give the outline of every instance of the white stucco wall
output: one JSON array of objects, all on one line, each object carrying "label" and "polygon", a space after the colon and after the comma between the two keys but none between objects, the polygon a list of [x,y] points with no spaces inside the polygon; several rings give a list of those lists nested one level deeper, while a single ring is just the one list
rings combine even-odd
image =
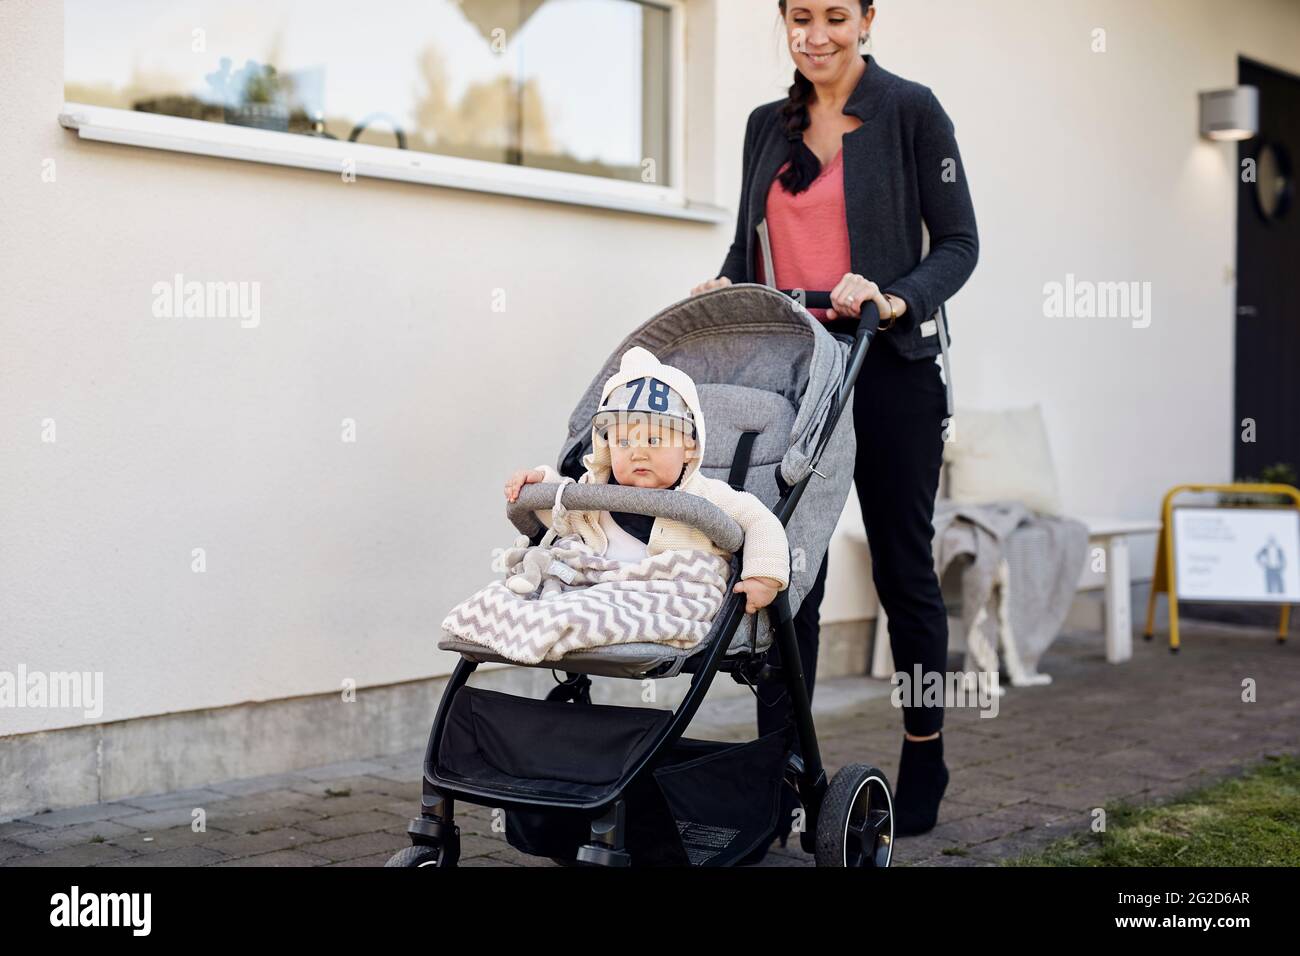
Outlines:
[{"label": "white stucco wall", "polygon": [[[7,0],[0,4],[0,554],[0,669],[104,671],[107,720],[330,691],[352,677],[361,687],[446,673],[452,659],[433,648],[438,623],[449,606],[488,578],[490,550],[510,540],[499,490],[508,471],[555,457],[571,407],[608,350],[632,327],[716,273],[734,229],[385,181],[346,183],[328,174],[82,142],[55,122],[62,103],[62,4]],[[1067,507],[1078,512],[1149,516],[1169,484],[1230,477],[1234,150],[1197,139],[1197,90],[1234,84],[1238,51],[1300,72],[1300,4],[1259,0],[1224,10],[1206,0],[1057,3],[882,0],[874,47],[885,67],[931,85],[956,123],[982,234],[981,266],[952,306],[957,403],[987,407],[1043,402]],[[689,4],[690,195],[735,207],[745,115],[753,105],[781,94],[791,73],[771,4],[704,0]],[[1156,316],[1144,331],[1113,321],[1043,319],[1042,286],[1071,272],[1084,279],[1152,281]],[[151,287],[177,273],[193,279],[261,282],[261,326],[243,330],[235,320],[153,318]],[[862,564],[836,558],[823,620],[851,618],[871,606]],[[0,710],[0,735],[80,723],[69,711]],[[1110,53],[1089,53],[1090,30],[1107,28]],[[341,419],[357,420],[357,443],[340,442]],[[191,549],[206,549],[207,573],[191,572]],[[42,420],[56,421],[57,443],[41,442]],[[506,313],[491,311],[494,289],[506,291]],[[55,160],[56,182],[41,181],[44,160]]]}]

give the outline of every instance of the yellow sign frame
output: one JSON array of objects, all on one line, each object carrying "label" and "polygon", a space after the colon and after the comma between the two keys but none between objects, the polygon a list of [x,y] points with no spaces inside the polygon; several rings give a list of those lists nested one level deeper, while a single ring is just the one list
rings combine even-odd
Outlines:
[{"label": "yellow sign frame", "polygon": [[[1171,653],[1177,653],[1180,647],[1175,566],[1175,555],[1173,547],[1173,499],[1180,494],[1192,492],[1217,492],[1288,495],[1292,500],[1297,510],[1300,510],[1300,489],[1284,484],[1231,483],[1227,484],[1186,484],[1173,487],[1165,494],[1162,503],[1161,522],[1143,637],[1149,641],[1152,637],[1157,593],[1164,592],[1168,599],[1170,628],[1169,637]],[[1285,642],[1289,626],[1290,603],[1279,602],[1281,606],[1277,638],[1278,643]]]}]

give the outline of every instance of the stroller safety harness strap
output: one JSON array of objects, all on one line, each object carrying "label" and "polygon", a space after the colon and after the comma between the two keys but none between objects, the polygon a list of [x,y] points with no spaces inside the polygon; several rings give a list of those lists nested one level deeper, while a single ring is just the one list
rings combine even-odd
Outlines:
[{"label": "stroller safety harness strap", "polygon": [[752,454],[753,445],[756,438],[760,433],[755,431],[745,431],[740,435],[728,479],[728,483],[735,491],[744,491]]}]

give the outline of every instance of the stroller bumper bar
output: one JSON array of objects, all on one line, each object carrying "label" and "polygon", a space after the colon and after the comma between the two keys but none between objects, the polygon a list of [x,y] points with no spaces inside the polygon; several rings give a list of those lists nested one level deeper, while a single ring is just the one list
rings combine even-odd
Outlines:
[{"label": "stroller bumper bar", "polygon": [[[570,483],[564,486],[560,501],[566,509],[577,511],[614,511],[635,513],[682,522],[700,530],[719,547],[731,553],[737,552],[743,544],[744,534],[737,522],[711,502],[699,496],[671,489],[636,488],[618,485]],[[552,509],[561,483],[542,482],[525,485],[515,500],[507,504],[507,517],[520,532],[531,537],[545,528],[534,512]]]}]

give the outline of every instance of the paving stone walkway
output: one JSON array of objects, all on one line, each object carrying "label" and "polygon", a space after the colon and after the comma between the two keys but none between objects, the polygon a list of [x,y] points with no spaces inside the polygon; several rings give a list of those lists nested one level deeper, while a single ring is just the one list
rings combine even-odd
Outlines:
[{"label": "paving stone walkway", "polygon": [[[1048,686],[1008,689],[995,718],[982,718],[976,709],[949,708],[945,721],[945,755],[952,777],[937,827],[926,835],[898,840],[894,865],[988,866],[1029,851],[1068,833],[1087,829],[1093,808],[1121,799],[1138,804],[1158,801],[1241,770],[1269,753],[1300,753],[1300,641],[1278,646],[1267,631],[1186,621],[1181,654],[1172,656],[1163,642],[1135,640],[1135,659],[1124,665],[1107,665],[1096,634],[1065,634],[1040,664],[1055,680]],[[0,825],[0,865],[215,866],[379,866],[407,842],[405,826],[418,807],[421,752],[413,751],[274,776],[231,781],[199,790],[164,794],[40,814]],[[818,686],[816,721],[827,770],[857,761],[875,764],[894,779],[901,740],[901,719],[888,700],[888,684],[847,677]],[[492,827],[490,809],[461,804],[462,866],[553,865],[514,851]],[[753,728],[735,723],[753,704],[725,701],[711,713],[725,724],[703,727],[698,720],[687,735],[744,740]],[[774,848],[762,865],[812,865],[794,843]],[[195,807],[205,813],[206,832],[191,830]],[[1243,680],[1254,681],[1256,702],[1243,703]]]}]

